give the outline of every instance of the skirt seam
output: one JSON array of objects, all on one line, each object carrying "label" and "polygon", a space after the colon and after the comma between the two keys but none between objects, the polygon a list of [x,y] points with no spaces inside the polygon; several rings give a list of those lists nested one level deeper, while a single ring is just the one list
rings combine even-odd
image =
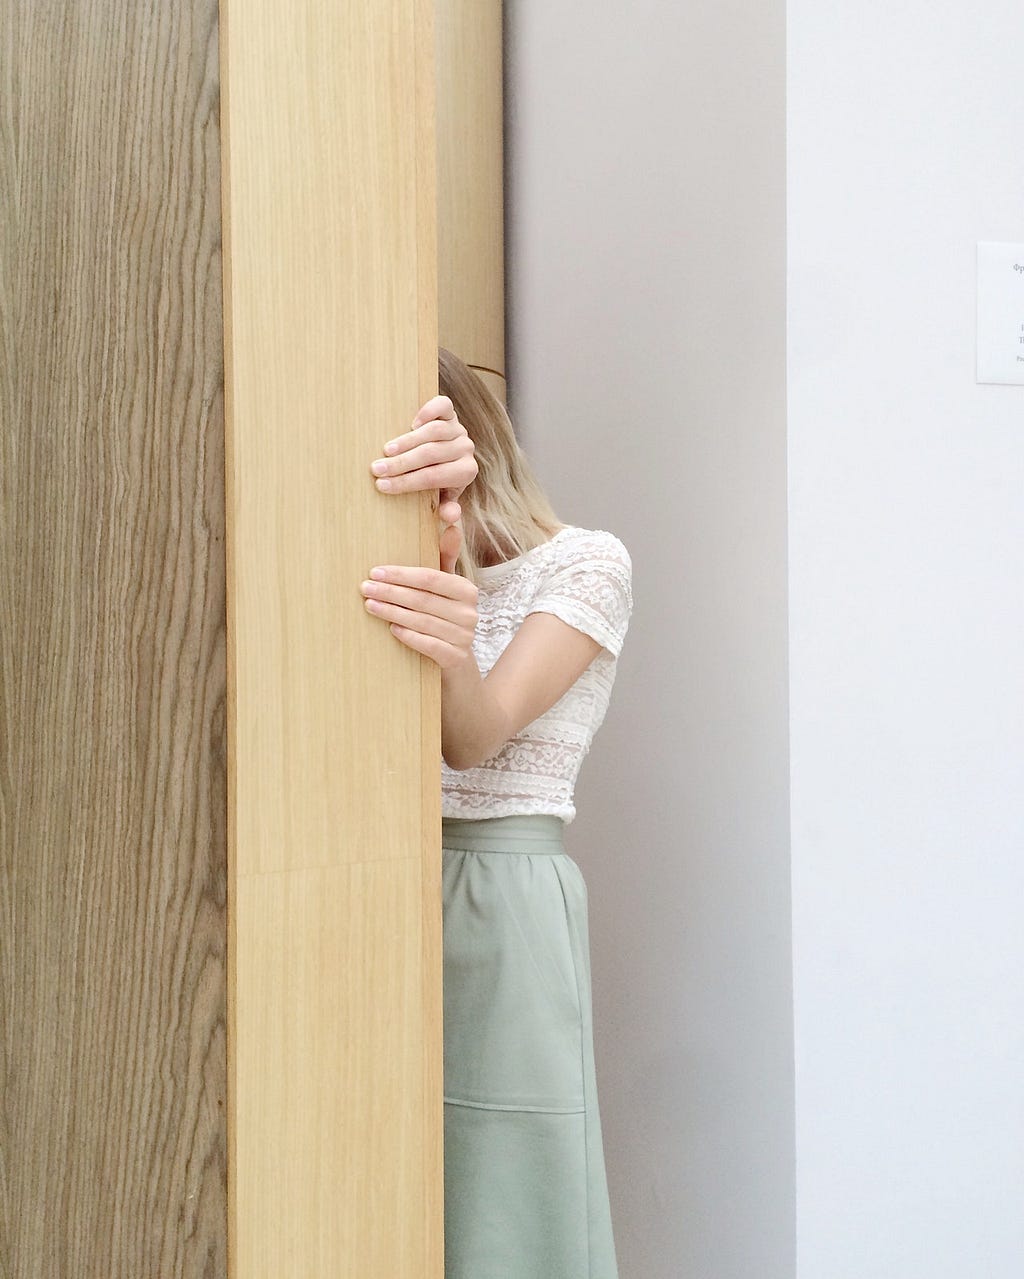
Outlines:
[{"label": "skirt seam", "polygon": [[[581,1084],[584,1102],[584,1161],[586,1172],[586,1202],[587,1230],[586,1235],[587,1277],[593,1274],[591,1250],[593,1228],[592,1175],[590,1154],[591,1130],[591,1117],[587,1112],[587,1103],[596,1104],[596,1100],[588,1096],[587,1079],[586,1044],[588,1029],[587,1019],[581,1016],[581,1049],[580,1056]],[[579,1006],[582,1012],[587,1005],[584,1000],[579,968],[576,963],[576,950],[582,950],[583,939],[577,931],[577,945],[573,950],[573,963]],[[565,887],[560,877],[558,881],[562,893],[565,912],[571,928],[576,926],[565,892]],[[589,1031],[592,1036],[592,1018]],[[585,959],[589,965],[589,954]]]},{"label": "skirt seam", "polygon": [[489,1103],[451,1097],[446,1095],[442,1098],[445,1104],[484,1110],[573,1115],[585,1113],[585,1106],[573,1107],[549,1106],[517,1104]]}]

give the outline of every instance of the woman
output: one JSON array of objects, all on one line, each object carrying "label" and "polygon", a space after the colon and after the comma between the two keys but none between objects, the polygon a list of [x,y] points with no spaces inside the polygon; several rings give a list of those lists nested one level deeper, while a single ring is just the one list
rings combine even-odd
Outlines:
[{"label": "woman", "polygon": [[617,1273],[605,1173],[593,1054],[586,890],[579,867],[565,854],[561,832],[574,815],[573,790],[580,766],[606,710],[632,605],[630,556],[613,534],[561,524],[530,472],[504,408],[458,358],[442,349],[438,358],[441,395],[424,404],[407,435],[390,443],[371,469],[386,492],[439,489],[441,570],[395,566],[374,568],[362,588],[368,610],[388,623],[395,639],[438,662],[442,686],[442,887],[444,926],[445,1243],[447,1279],[615,1279]]}]

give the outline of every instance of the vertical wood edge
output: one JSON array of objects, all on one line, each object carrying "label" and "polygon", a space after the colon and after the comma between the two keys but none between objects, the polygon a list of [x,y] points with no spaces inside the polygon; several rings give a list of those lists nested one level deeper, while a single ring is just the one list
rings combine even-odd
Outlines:
[{"label": "vertical wood edge", "polygon": [[[444,1279],[443,1199],[443,1142],[442,963],[440,757],[440,672],[436,664],[424,657],[421,662],[421,801],[422,819],[421,904],[423,1028],[424,1222],[424,1279]],[[416,36],[417,286],[420,403],[432,397],[438,391],[438,305],[436,78],[434,0],[413,0]],[[420,510],[420,562],[433,567],[439,563],[438,524],[429,494],[422,494]]]},{"label": "vertical wood edge", "polygon": [[219,36],[221,173],[225,484],[226,630],[227,871],[226,911],[227,921],[227,985],[226,1048],[227,1068],[226,1105],[227,1143],[227,1279],[237,1279],[238,1236],[237,1187],[237,1060],[236,1056],[237,928],[237,774],[236,739],[237,711],[236,651],[235,462],[233,359],[230,146],[228,98],[230,91],[228,47],[229,41],[228,0],[219,0]]}]

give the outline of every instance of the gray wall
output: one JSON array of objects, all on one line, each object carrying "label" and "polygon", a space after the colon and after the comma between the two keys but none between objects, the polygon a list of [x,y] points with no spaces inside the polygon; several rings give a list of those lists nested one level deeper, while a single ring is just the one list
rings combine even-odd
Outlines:
[{"label": "gray wall", "polygon": [[603,6],[511,0],[506,7],[508,369],[511,413],[563,520],[616,532],[633,554],[636,607],[609,714],[583,770],[569,844],[589,883],[599,1082],[622,1279],[792,1279],[794,1268],[794,1139],[788,826],[785,401],[785,10],[781,0],[678,6],[646,0]]},{"label": "gray wall", "polygon": [[564,519],[616,531],[634,554],[636,610],[608,720],[584,768],[570,843],[590,882],[599,1079],[623,1279],[964,1279],[1017,1279],[1024,1271],[1024,935],[1019,924],[1024,885],[1024,388],[975,383],[976,241],[1024,241],[1024,179],[1018,135],[1024,111],[1024,10],[1016,0],[956,1],[936,17],[924,0],[880,8],[853,3],[547,5],[515,0],[507,5],[509,406]]}]

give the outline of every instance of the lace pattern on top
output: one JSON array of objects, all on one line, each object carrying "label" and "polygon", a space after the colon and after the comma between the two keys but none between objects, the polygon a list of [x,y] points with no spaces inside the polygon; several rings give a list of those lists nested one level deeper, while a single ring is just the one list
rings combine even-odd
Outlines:
[{"label": "lace pattern on top", "polygon": [[575,815],[573,795],[578,772],[608,708],[617,662],[632,611],[631,562],[625,546],[610,532],[566,526],[547,542],[510,561],[481,571],[474,653],[482,675],[488,674],[529,613],[548,612],[598,641],[603,648],[563,697],[478,767],[455,771],[442,761],[442,815],[473,819],[529,813],[557,815],[568,824]]}]

